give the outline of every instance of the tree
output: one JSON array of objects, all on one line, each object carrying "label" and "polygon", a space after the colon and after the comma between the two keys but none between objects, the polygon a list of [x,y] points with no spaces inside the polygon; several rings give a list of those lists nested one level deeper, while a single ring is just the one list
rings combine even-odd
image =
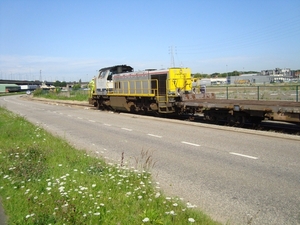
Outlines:
[{"label": "tree", "polygon": [[219,77],[220,75],[220,73],[215,73],[211,74],[211,77]]},{"label": "tree", "polygon": [[81,85],[79,84],[74,84],[72,88],[73,90],[77,90],[81,88]]},{"label": "tree", "polygon": [[241,74],[237,71],[233,71],[231,74],[231,76],[239,76]]},{"label": "tree", "polygon": [[59,81],[55,81],[53,84],[53,86],[58,87],[66,87],[67,85],[67,84],[64,80],[63,82]]},{"label": "tree", "polygon": [[196,78],[200,78],[198,79],[206,78],[210,75],[206,74],[196,73],[191,75],[193,76],[191,77]]},{"label": "tree", "polygon": [[67,85],[67,84],[64,80],[62,83],[61,81],[61,86],[59,87],[66,87]]},{"label": "tree", "polygon": [[55,81],[53,84],[53,86],[57,87],[61,87],[61,82],[59,81]]}]

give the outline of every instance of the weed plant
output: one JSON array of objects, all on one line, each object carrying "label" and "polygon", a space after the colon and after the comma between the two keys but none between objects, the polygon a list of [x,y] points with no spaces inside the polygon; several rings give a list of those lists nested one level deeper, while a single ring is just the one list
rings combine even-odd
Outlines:
[{"label": "weed plant", "polygon": [[21,92],[5,92],[1,93],[0,91],[0,97],[3,96],[19,95],[21,95],[27,93],[23,91],[19,91]]},{"label": "weed plant", "polygon": [[[53,136],[41,128],[30,123],[23,118],[0,107],[0,194],[6,215],[8,224],[93,224],[128,224],[132,225],[141,224],[205,224],[209,225],[218,224],[199,211],[190,203],[183,203],[181,199],[164,196],[158,184],[152,181],[150,172],[127,167],[123,163],[118,165],[106,163],[102,158],[89,155],[83,150],[76,150],[64,140]],[[150,159],[147,152],[141,153],[148,164]]]},{"label": "weed plant", "polygon": [[41,97],[50,99],[69,100],[84,101],[88,101],[88,92],[83,90],[74,90],[66,91],[66,92],[59,90],[61,89],[47,90],[38,89],[33,92],[33,96],[36,97]]}]

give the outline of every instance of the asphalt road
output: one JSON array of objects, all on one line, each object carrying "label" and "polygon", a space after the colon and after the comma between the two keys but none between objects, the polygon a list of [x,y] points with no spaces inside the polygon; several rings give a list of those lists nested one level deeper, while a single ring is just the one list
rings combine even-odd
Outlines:
[{"label": "asphalt road", "polygon": [[280,135],[257,131],[248,131],[243,129],[200,124],[189,122],[177,121],[126,114],[118,114],[93,110],[88,108],[64,106],[57,104],[49,104],[33,101],[25,101],[15,96],[0,98],[0,105],[25,117],[30,121],[43,127],[55,134],[67,139],[75,146],[103,156],[109,161],[120,162],[122,153],[124,151],[125,161],[134,165],[136,160],[142,165],[141,152],[148,151],[155,163],[152,173],[155,180],[167,195],[182,197],[184,200],[196,205],[215,219],[223,223],[238,224],[300,224],[300,138],[287,135]]}]

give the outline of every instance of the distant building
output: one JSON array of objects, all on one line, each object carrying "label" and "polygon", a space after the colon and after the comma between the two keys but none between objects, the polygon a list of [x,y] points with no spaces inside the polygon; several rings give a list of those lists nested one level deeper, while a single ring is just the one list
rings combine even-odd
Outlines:
[{"label": "distant building", "polygon": [[281,82],[288,82],[294,79],[296,76],[294,72],[287,68],[283,69],[277,68],[273,70],[262,70],[260,73],[256,74],[243,74],[239,76],[229,76],[227,79],[227,83],[230,84],[240,85],[241,84],[267,84]]},{"label": "distant building", "polygon": [[229,76],[227,79],[227,83],[230,84],[240,85],[241,84],[268,84],[272,81],[271,80],[270,76],[265,76],[254,74],[242,74],[244,75],[236,76]]},{"label": "distant building", "polygon": [[19,85],[22,92],[23,91],[27,91],[28,90],[32,91],[37,89],[38,87],[38,85]]},{"label": "distant building", "polygon": [[9,92],[16,92],[20,91],[20,86],[19,86],[15,84],[0,84],[0,93]]},{"label": "distant building", "polygon": [[200,86],[204,85],[208,86],[213,85],[222,85],[227,84],[227,78],[203,78],[200,80],[198,80],[193,83],[193,86]]}]

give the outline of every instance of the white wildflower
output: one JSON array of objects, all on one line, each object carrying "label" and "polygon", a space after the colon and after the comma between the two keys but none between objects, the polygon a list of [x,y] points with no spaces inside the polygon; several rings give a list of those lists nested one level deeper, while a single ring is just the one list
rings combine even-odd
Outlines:
[{"label": "white wildflower", "polygon": [[149,222],[151,220],[147,217],[145,217],[142,221],[142,222],[146,223],[144,222]]},{"label": "white wildflower", "polygon": [[196,220],[192,218],[188,218],[188,220],[190,223],[194,223],[195,221]]},{"label": "white wildflower", "polygon": [[196,205],[192,205],[191,203],[187,202],[187,208],[193,208],[198,207]]}]

